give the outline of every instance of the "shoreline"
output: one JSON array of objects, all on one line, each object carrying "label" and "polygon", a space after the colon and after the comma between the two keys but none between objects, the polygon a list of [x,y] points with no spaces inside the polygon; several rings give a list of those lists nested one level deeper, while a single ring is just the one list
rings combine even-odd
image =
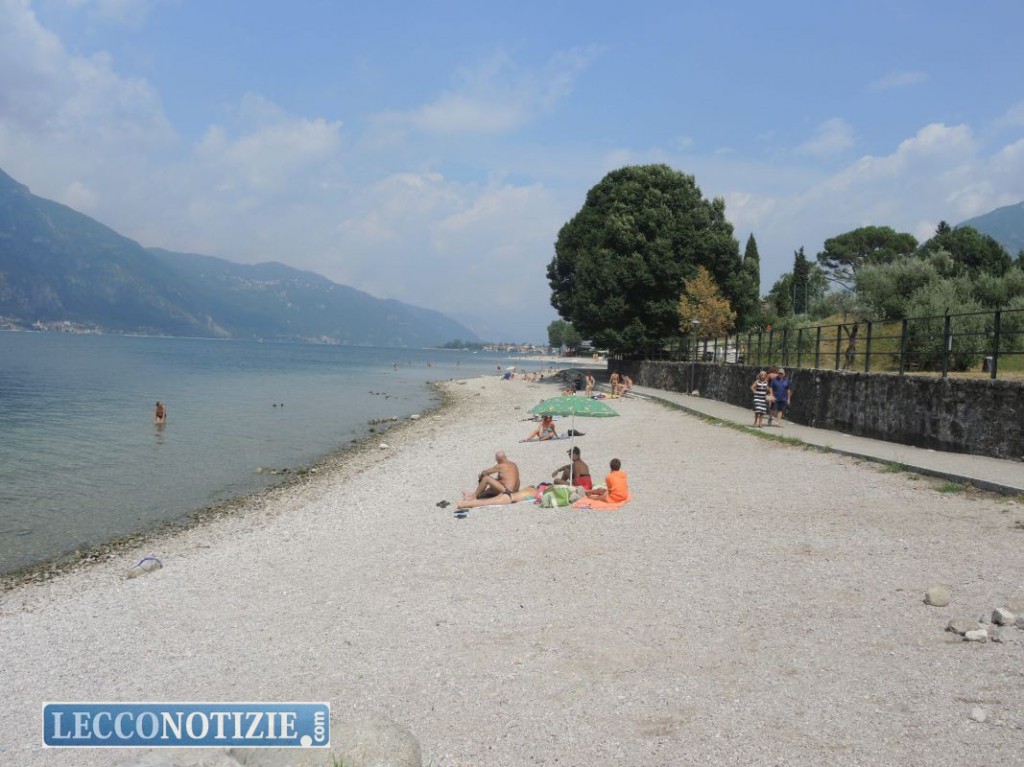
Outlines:
[{"label": "shoreline", "polygon": [[[284,478],[272,486],[200,508],[186,511],[173,518],[159,521],[142,529],[91,545],[82,546],[0,574],[0,595],[28,584],[40,584],[160,543],[189,531],[210,525],[223,518],[241,515],[273,505],[283,494],[310,488],[315,493],[315,485],[321,480],[331,480],[334,474],[343,472],[352,461],[380,452],[379,444],[383,437],[418,422],[408,416],[395,421],[385,420],[368,425],[370,429],[363,437],[349,441],[311,464],[290,470]],[[441,401],[419,413],[420,419],[440,413],[455,405],[451,395],[445,391],[441,381],[431,381],[426,384]]]},{"label": "shoreline", "polygon": [[[615,402],[620,417],[576,421],[585,460],[600,478],[612,457],[622,457],[635,499],[620,513],[543,509],[529,503],[472,510],[461,518],[435,504],[453,500],[501,447],[520,465],[524,485],[535,482],[564,462],[569,442],[523,444],[529,407],[556,393],[557,385],[482,377],[442,383],[449,405],[387,434],[388,450],[371,449],[251,508],[158,541],[165,568],[129,581],[118,559],[0,594],[0,624],[8,660],[0,677],[0,755],[23,767],[41,767],[54,761],[38,740],[41,700],[328,700],[334,721],[389,720],[404,725],[420,740],[424,763],[444,767],[579,764],[959,764],[1015,760],[1024,744],[1024,638],[1008,644],[967,642],[943,629],[951,618],[1009,606],[1024,612],[1024,555],[1007,500],[939,494],[926,482],[841,456],[770,442],[638,399]],[[72,759],[84,767],[137,764],[140,752],[82,748]],[[937,583],[948,584],[954,601],[942,608],[923,605],[923,591]],[[969,718],[977,706],[986,710],[986,723]]]}]

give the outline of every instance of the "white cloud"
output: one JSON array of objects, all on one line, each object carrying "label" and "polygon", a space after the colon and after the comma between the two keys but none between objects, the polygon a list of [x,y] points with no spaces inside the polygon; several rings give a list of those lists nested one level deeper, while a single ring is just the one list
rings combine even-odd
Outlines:
[{"label": "white cloud", "polygon": [[869,89],[876,91],[883,91],[911,87],[929,80],[929,73],[922,71],[893,71],[877,79],[869,84]]},{"label": "white cloud", "polygon": [[855,133],[852,127],[847,122],[840,118],[832,118],[819,125],[813,138],[797,147],[798,153],[821,158],[832,156],[844,152],[855,144]]},{"label": "white cloud", "polygon": [[[762,257],[762,273],[767,287],[781,273],[792,269],[792,252],[803,244],[809,253],[817,253],[826,238],[866,225],[886,225],[915,234],[919,239],[931,236],[940,219],[955,224],[974,215],[1024,199],[1024,138],[988,151],[977,140],[970,126],[935,123],[922,127],[916,134],[900,142],[890,154],[863,156],[835,172],[786,195],[732,192],[727,195],[727,213],[739,231],[754,231]],[[743,189],[743,181],[735,178],[733,188]]]},{"label": "white cloud", "polygon": [[142,176],[147,167],[146,157],[173,148],[178,138],[164,115],[159,95],[145,80],[120,76],[115,70],[109,56],[101,51],[89,56],[70,55],[57,38],[40,26],[28,2],[24,0],[0,0],[0,11],[5,23],[0,25],[0,161],[12,176],[41,179],[32,190],[70,204],[76,188],[88,187],[101,197],[110,195],[112,187]]},{"label": "white cloud", "polygon": [[499,51],[473,69],[465,69],[460,72],[460,84],[455,88],[445,92],[433,101],[406,112],[392,112],[379,116],[380,123],[406,125],[418,130],[438,134],[501,134],[517,129],[552,108],[569,95],[580,73],[587,68],[598,53],[597,48],[581,48],[556,54],[537,71],[522,71],[505,51]]}]

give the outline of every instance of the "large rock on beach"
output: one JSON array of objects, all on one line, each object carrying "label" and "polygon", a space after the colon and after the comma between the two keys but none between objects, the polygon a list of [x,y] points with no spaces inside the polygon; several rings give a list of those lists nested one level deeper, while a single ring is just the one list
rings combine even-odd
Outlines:
[{"label": "large rock on beach", "polygon": [[924,601],[928,606],[944,607],[949,605],[951,601],[951,592],[948,586],[941,585],[933,585],[925,591]]},{"label": "large rock on beach", "polygon": [[961,617],[957,617],[950,620],[946,628],[947,631],[963,636],[969,631],[977,630],[981,628],[981,624],[971,618]]},{"label": "large rock on beach", "polygon": [[1009,609],[1002,607],[995,609],[992,613],[991,622],[1000,626],[1013,626],[1016,620],[1016,617]]}]

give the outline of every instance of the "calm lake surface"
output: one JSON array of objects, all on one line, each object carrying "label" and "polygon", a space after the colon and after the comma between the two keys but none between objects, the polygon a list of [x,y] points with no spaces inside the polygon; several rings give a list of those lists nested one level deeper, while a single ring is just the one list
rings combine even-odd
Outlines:
[{"label": "calm lake surface", "polygon": [[[263,489],[284,479],[256,469],[305,467],[368,433],[370,419],[408,416],[437,404],[427,382],[497,373],[496,365],[508,365],[508,356],[460,351],[391,349],[188,339],[0,332],[0,574],[183,517],[190,512]],[[156,400],[168,405],[168,424],[159,428],[151,423]]]}]

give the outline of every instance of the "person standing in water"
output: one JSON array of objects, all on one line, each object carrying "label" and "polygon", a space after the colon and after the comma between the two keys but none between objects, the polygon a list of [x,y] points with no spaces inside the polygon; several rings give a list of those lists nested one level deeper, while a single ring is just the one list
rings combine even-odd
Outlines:
[{"label": "person standing in water", "polygon": [[167,407],[161,402],[157,400],[155,407],[153,417],[153,423],[157,425],[162,425],[166,424],[167,418]]}]

